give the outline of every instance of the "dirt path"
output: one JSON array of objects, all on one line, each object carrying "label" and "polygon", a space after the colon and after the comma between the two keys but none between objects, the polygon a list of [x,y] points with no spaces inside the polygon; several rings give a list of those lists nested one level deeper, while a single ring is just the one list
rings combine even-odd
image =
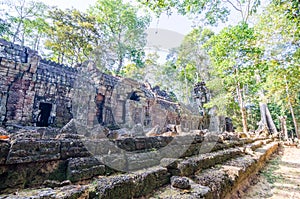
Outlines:
[{"label": "dirt path", "polygon": [[246,192],[242,199],[261,199],[265,198],[272,199],[300,199],[300,149],[293,147],[287,147],[285,146],[280,149],[279,154],[274,156],[268,163],[264,169],[258,174],[258,178],[255,180],[254,185],[249,188]]}]

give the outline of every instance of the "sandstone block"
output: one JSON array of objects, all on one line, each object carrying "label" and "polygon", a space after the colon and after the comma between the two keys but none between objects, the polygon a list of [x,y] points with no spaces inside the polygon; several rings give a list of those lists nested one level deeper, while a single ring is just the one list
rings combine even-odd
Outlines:
[{"label": "sandstone block", "polygon": [[6,164],[26,163],[33,162],[56,160],[60,158],[60,142],[53,140],[31,139],[18,139],[13,142],[12,143],[7,159]]},{"label": "sandstone block", "polygon": [[185,177],[173,176],[171,178],[171,186],[176,187],[174,188],[185,189],[190,189],[191,187],[190,183],[188,178]]}]

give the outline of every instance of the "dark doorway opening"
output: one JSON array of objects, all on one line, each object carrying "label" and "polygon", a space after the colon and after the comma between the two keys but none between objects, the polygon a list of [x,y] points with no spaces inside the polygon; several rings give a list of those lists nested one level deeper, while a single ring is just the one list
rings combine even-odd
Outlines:
[{"label": "dark doorway opening", "polygon": [[40,111],[38,116],[37,125],[37,126],[42,127],[48,127],[49,125],[49,121],[50,115],[52,108],[52,104],[48,103],[40,103],[39,107],[39,111]]},{"label": "dark doorway opening", "polygon": [[105,100],[105,96],[101,94],[97,94],[96,99],[97,112],[96,113],[97,119],[99,124],[103,124],[104,123],[103,112]]},{"label": "dark doorway opening", "polygon": [[133,92],[132,92],[129,98],[131,100],[136,101],[140,101],[140,97],[138,95],[136,91],[135,91]]}]

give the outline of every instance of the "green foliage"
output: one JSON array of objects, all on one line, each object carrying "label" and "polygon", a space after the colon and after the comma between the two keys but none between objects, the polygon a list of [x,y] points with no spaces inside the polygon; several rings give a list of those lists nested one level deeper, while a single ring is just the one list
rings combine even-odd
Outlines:
[{"label": "green foliage", "polygon": [[30,46],[32,49],[37,50],[39,46],[39,41],[42,36],[42,34],[45,30],[47,25],[44,13],[47,13],[48,6],[43,3],[38,1],[18,0],[7,0],[5,3],[7,7],[7,11],[4,16],[5,18],[5,22],[10,25],[6,27],[6,33],[2,35],[7,39],[15,43],[18,43],[22,45]]},{"label": "green foliage", "polygon": [[125,3],[121,0],[98,0],[94,6],[89,9],[89,14],[95,18],[96,22],[100,25],[103,32],[102,43],[105,46],[100,46],[100,49],[110,52],[106,54],[107,58],[111,60],[110,65],[105,67],[112,69],[117,74],[119,74],[126,61],[131,61],[138,67],[142,67],[143,63],[144,55],[143,48],[146,44],[146,36],[145,31],[148,26],[150,21],[150,17],[147,13],[142,16],[138,16],[138,8],[133,6],[128,3]]},{"label": "green foliage", "polygon": [[[213,99],[205,106],[209,107],[218,106],[220,114],[230,115],[233,119],[233,121],[238,121],[234,118],[241,118],[239,110],[246,108],[246,103],[253,103],[250,96],[258,89],[255,86],[255,71],[260,70],[260,64],[259,60],[263,51],[255,46],[256,39],[256,34],[253,28],[251,28],[245,23],[241,23],[236,26],[225,28],[218,34],[214,36],[206,42],[204,46],[208,51],[213,68],[211,73],[213,78],[208,82],[208,86],[212,91]],[[236,127],[240,127],[240,122],[238,122]]]},{"label": "green foliage", "polygon": [[199,17],[200,15],[205,17],[201,20],[206,22],[206,24],[215,25],[220,21],[223,22],[227,21],[231,10],[234,10],[240,13],[240,16],[243,22],[246,22],[248,20],[249,16],[256,12],[260,4],[260,0],[238,0],[234,1],[232,0],[228,0],[224,1],[220,0],[213,1],[209,0],[137,0],[147,6],[159,16],[162,12],[172,13],[172,8],[176,9],[180,13],[184,15],[191,15]]},{"label": "green foliage", "polygon": [[209,62],[207,54],[202,47],[202,46],[209,38],[213,36],[213,32],[207,29],[203,29],[200,27],[192,30],[189,34],[185,36],[183,41],[180,46],[172,51],[169,55],[169,61],[163,68],[166,74],[170,74],[174,83],[172,84],[178,84],[177,88],[181,90],[175,91],[180,100],[187,102],[191,100],[194,84],[201,81],[205,81],[209,79]]},{"label": "green foliage", "polygon": [[12,33],[8,32],[10,31],[10,24],[8,24],[5,20],[1,19],[0,20],[0,37],[3,37],[6,33],[6,35],[10,35]]},{"label": "green foliage", "polygon": [[281,107],[273,114],[288,116],[287,120],[287,124],[289,131],[294,128],[293,120],[289,110],[294,109],[296,120],[300,121],[299,113],[300,105],[299,107],[300,101],[299,97],[300,89],[300,84],[299,80],[300,72],[300,32],[299,1],[288,1],[274,0],[260,17],[260,21],[255,27],[261,34],[258,45],[265,47],[264,60],[267,67],[265,71],[264,70],[265,80],[263,85],[268,100],[274,104],[275,104]]},{"label": "green foliage", "polygon": [[47,39],[45,43],[46,48],[52,51],[50,58],[59,63],[63,63],[72,65],[74,64],[81,63],[89,58],[91,53],[98,41],[98,37],[102,36],[101,35],[101,31],[98,26],[94,24],[95,18],[88,15],[77,10],[73,9],[63,10],[56,8],[49,11],[49,17],[51,21],[50,27],[47,32]]}]

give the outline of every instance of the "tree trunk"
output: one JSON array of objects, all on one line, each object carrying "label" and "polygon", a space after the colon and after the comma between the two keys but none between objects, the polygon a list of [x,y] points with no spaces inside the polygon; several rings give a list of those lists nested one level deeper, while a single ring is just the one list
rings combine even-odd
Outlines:
[{"label": "tree trunk", "polygon": [[16,30],[13,36],[12,43],[15,43],[16,41],[17,36],[19,33],[22,20],[21,19],[17,26]]},{"label": "tree trunk", "polygon": [[242,118],[243,132],[246,133],[248,132],[247,124],[247,120],[246,109],[245,109],[243,100],[240,87],[240,83],[238,82],[237,81],[237,85],[236,89],[239,103],[240,109],[241,114]]},{"label": "tree trunk", "polygon": [[256,132],[259,133],[265,130],[266,129],[271,133],[277,133],[277,130],[272,118],[272,117],[266,103],[264,103],[260,102],[259,104],[260,108],[261,118],[260,122],[258,124],[258,130],[257,128]]},{"label": "tree trunk", "polygon": [[266,119],[268,127],[271,133],[277,133],[277,130],[271,115],[267,105],[266,106]]},{"label": "tree trunk", "polygon": [[184,70],[185,82],[185,98],[187,105],[188,103],[188,85],[186,71],[186,66],[184,66]]},{"label": "tree trunk", "polygon": [[296,119],[294,113],[293,107],[290,99],[289,90],[288,84],[286,78],[286,76],[284,76],[285,80],[286,87],[286,91],[288,102],[290,109],[290,110],[292,117],[294,125],[295,132],[298,139],[300,139],[300,136],[298,132],[298,128]]},{"label": "tree trunk", "polygon": [[119,62],[118,67],[116,71],[116,75],[120,75],[119,74],[122,68],[123,63],[123,59],[120,55],[119,60]]},{"label": "tree trunk", "polygon": [[[263,131],[266,127],[268,131],[272,133],[277,133],[277,130],[271,115],[267,105],[268,104],[264,103],[265,99],[265,97],[262,89],[259,93],[260,99],[259,105],[260,107],[261,120],[258,124],[258,129],[257,127],[256,133]],[[259,83],[260,83],[260,76],[257,72],[256,77],[256,82]]]},{"label": "tree trunk", "polygon": [[286,123],[286,116],[282,116],[280,117],[279,117],[281,124],[281,128],[282,136],[284,136],[284,140],[288,140],[288,135]]}]

